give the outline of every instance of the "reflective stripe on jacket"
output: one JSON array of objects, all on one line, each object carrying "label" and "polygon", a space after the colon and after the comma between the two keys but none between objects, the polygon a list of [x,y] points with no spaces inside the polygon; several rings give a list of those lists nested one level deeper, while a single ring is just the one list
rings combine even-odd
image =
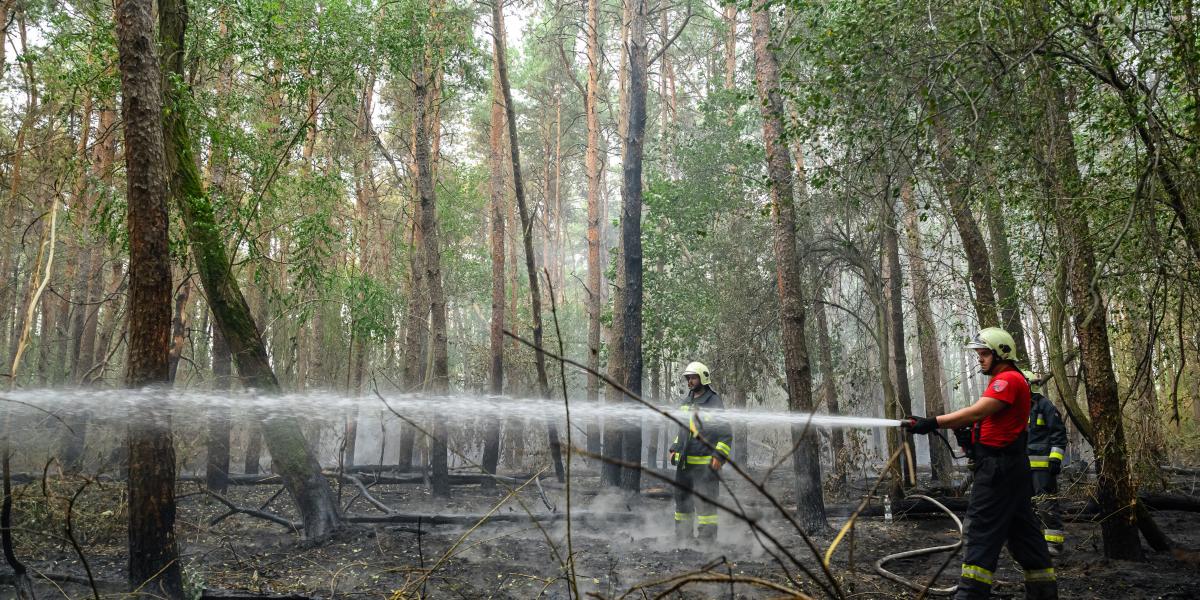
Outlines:
[{"label": "reflective stripe on jacket", "polygon": [[1041,394],[1033,393],[1028,428],[1027,453],[1029,457],[1029,464],[1032,469],[1050,469],[1052,460],[1063,461],[1067,444],[1067,438],[1065,424],[1058,410],[1050,400]]},{"label": "reflective stripe on jacket", "polygon": [[677,415],[683,424],[668,451],[680,454],[680,465],[698,465],[711,463],[714,452],[726,461],[731,453],[732,437],[732,426],[720,415],[724,408],[722,398],[710,386],[705,386],[705,392],[698,398],[689,390],[681,401]]}]

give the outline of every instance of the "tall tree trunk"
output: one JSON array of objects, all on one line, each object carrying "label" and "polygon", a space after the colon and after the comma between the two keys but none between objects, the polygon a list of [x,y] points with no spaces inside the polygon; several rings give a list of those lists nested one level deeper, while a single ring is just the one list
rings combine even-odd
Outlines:
[{"label": "tall tree trunk", "polygon": [[994,262],[992,271],[1003,327],[1012,335],[1017,346],[1017,354],[1020,360],[1029,365],[1030,356],[1028,352],[1021,316],[1021,303],[1017,288],[1016,274],[1014,270],[1001,204],[998,198],[984,199],[984,214],[987,226],[990,249],[989,255]]},{"label": "tall tree trunk", "polygon": [[[489,178],[492,276],[491,318],[489,335],[490,351],[490,395],[499,396],[503,394],[504,363],[505,287],[505,208],[506,192],[504,172],[505,160],[504,134],[506,127],[504,101],[498,74],[498,65],[494,60],[490,125],[490,174]],[[496,418],[487,419],[482,465],[485,472],[493,474],[497,473],[500,439],[500,420]],[[501,28],[496,34],[503,37],[503,20],[495,25]],[[484,486],[490,488],[494,486],[493,480],[486,480]]]},{"label": "tall tree trunk", "polygon": [[[921,365],[925,407],[924,414],[935,415],[946,413],[947,405],[944,394],[942,361],[929,293],[930,282],[921,241],[920,221],[910,179],[906,179],[901,183],[900,198],[904,208],[904,215],[906,251],[909,258],[909,266],[916,316],[918,340],[921,356]],[[953,468],[952,459],[948,447],[932,441],[928,445],[932,480],[943,485],[949,484]]]},{"label": "tall tree trunk", "polygon": [[938,108],[934,105],[930,110],[930,122],[934,133],[938,166],[944,188],[949,200],[951,214],[965,251],[969,273],[974,293],[972,297],[980,328],[1000,325],[992,282],[991,266],[985,241],[971,210],[968,185],[961,178],[950,130]]},{"label": "tall tree trunk", "polygon": [[[819,284],[814,295],[813,308],[817,322],[818,350],[822,375],[821,390],[826,409],[832,415],[840,414],[837,396],[836,382],[828,320],[824,302],[824,285]],[[848,465],[844,455],[844,442],[843,433],[840,428],[832,428],[830,435],[830,451],[836,486],[840,488],[846,484]]]},{"label": "tall tree trunk", "polygon": [[[412,216],[410,252],[410,269],[408,311],[406,322],[404,363],[404,384],[409,392],[425,390],[425,352],[428,342],[429,312],[429,299],[425,276],[422,233],[420,226],[423,217],[419,194],[414,194],[411,204]],[[411,469],[417,432],[413,427],[402,427],[399,449],[398,467],[402,470]],[[414,135],[416,126],[414,119]]]},{"label": "tall tree trunk", "polygon": [[737,36],[737,16],[738,8],[736,3],[728,3],[724,9],[724,22],[727,29],[725,43],[724,90],[734,90],[737,62],[736,52]]},{"label": "tall tree trunk", "polygon": [[[433,366],[430,390],[435,394],[445,394],[448,390],[447,311],[442,279],[434,177],[426,111],[432,101],[425,65],[421,65],[413,75],[414,95],[415,146],[416,150],[414,161],[417,171],[417,183],[421,206],[420,228],[422,233],[424,278],[428,287],[431,317],[430,342]],[[448,497],[450,492],[447,458],[447,431],[444,419],[438,419],[434,422],[432,438],[429,443],[432,472],[432,491],[435,496]]]},{"label": "tall tree trunk", "polygon": [[[588,268],[587,294],[588,332],[588,369],[586,395],[587,402],[594,405],[599,403],[599,385],[600,353],[603,271],[600,230],[603,217],[601,207],[601,189],[604,170],[600,155],[600,127],[598,113],[600,86],[599,78],[601,57],[599,11],[600,0],[587,0],[586,30],[587,34],[588,74],[585,102],[587,133],[587,145],[585,159],[585,168],[587,180],[587,228]],[[587,425],[587,448],[590,453],[597,454],[601,451],[600,426],[593,418]]]},{"label": "tall tree trunk", "polygon": [[[506,41],[499,35],[494,35],[494,48],[498,74],[504,99],[511,154],[514,187],[523,235],[526,267],[529,279],[533,325],[533,342],[536,347],[535,360],[538,382],[538,392],[541,398],[550,398],[550,393],[543,350],[543,330],[539,279],[535,264],[532,237],[532,222],[526,202],[524,186],[521,171],[515,112],[507,70]],[[561,483],[565,478],[556,423],[551,420],[548,424],[549,445],[557,478]],[[503,19],[501,2],[494,2],[493,7],[493,24],[500,23]],[[496,33],[503,29],[494,25]]]},{"label": "tall tree trunk", "polygon": [[[813,407],[811,374],[804,332],[805,315],[804,300],[796,242],[796,221],[792,175],[793,164],[783,137],[784,105],[779,89],[779,64],[771,49],[771,20],[769,10],[763,0],[757,0],[752,8],[751,19],[757,80],[761,107],[774,230],[774,252],[776,260],[777,278],[789,409],[793,411],[811,411]],[[802,425],[792,427],[792,436],[799,449],[793,457],[799,518],[808,531],[818,531],[827,527],[821,484],[819,456],[815,431],[803,432]]]},{"label": "tall tree trunk", "polygon": [[[166,93],[165,130],[166,156],[171,192],[179,206],[203,288],[215,320],[228,343],[244,386],[265,393],[278,393],[280,387],[267,356],[261,334],[233,275],[211,204],[202,189],[186,120],[187,108],[177,100],[183,89],[167,88]],[[298,418],[288,416],[260,414],[260,431],[272,457],[274,467],[297,505],[308,539],[324,539],[341,525],[341,519],[331,487],[322,474],[317,458],[303,437]],[[186,0],[159,0],[161,42],[166,72],[183,81],[183,42],[188,18]]]},{"label": "tall tree trunk", "polygon": [[[889,181],[881,207],[882,225],[882,238],[885,262],[883,271],[885,275],[884,294],[888,304],[891,345],[892,371],[896,385],[897,412],[902,416],[913,415],[911,389],[909,384],[903,309],[902,284],[902,272],[899,254],[899,239],[895,210],[896,199]],[[913,481],[916,465],[909,463],[906,456],[902,462],[906,471],[904,481]],[[902,432],[905,443],[913,446],[913,435]]]},{"label": "tall tree trunk", "polygon": [[[646,31],[646,0],[625,0],[633,4],[628,51],[628,101],[627,130],[624,138],[622,198],[623,202],[621,223],[623,248],[622,259],[625,271],[621,316],[623,323],[620,341],[624,363],[623,384],[635,394],[641,394],[643,372],[642,335],[643,273],[641,231],[642,195],[642,173],[647,113],[646,115],[648,68]],[[622,456],[626,463],[640,465],[642,431],[639,422],[625,425],[621,433]],[[637,492],[640,486],[640,469],[630,468],[623,469],[621,487],[629,492]]]},{"label": "tall tree trunk", "polygon": [[[164,168],[162,81],[153,20],[153,3],[149,0],[122,0],[116,7],[118,49],[120,58],[123,121],[125,134],[130,268],[130,303],[128,356],[125,383],[127,387],[163,386],[167,383],[171,320],[171,271],[168,236],[168,180]],[[128,469],[129,585],[134,590],[151,590],[168,598],[183,598],[182,572],[175,537],[175,456],[169,415],[147,414],[129,426]]]},{"label": "tall tree trunk", "polygon": [[[358,297],[359,302],[351,309],[352,318],[350,352],[351,361],[348,376],[347,394],[361,396],[367,367],[369,350],[363,329],[362,314],[366,300],[365,291],[377,271],[375,246],[381,242],[373,237],[372,230],[377,218],[377,201],[373,171],[373,129],[372,116],[374,95],[375,77],[372,73],[366,78],[356,124],[357,132],[356,137],[357,149],[361,156],[355,163],[356,235],[358,246],[359,275],[362,287]],[[354,465],[355,460],[359,411],[356,403],[346,410],[342,465]]]},{"label": "tall tree trunk", "polygon": [[1141,560],[1143,555],[1137,528],[1136,493],[1129,473],[1119,394],[1112,364],[1104,299],[1096,287],[1096,262],[1085,206],[1080,200],[1085,191],[1077,160],[1065,96],[1054,68],[1044,56],[1036,62],[1035,98],[1040,106],[1041,118],[1037,128],[1041,139],[1034,143],[1046,195],[1054,204],[1052,211],[1068,265],[1067,277],[1076,332],[1078,338],[1096,452],[1100,468],[1097,495],[1103,518],[1101,522],[1104,553],[1109,558]]}]

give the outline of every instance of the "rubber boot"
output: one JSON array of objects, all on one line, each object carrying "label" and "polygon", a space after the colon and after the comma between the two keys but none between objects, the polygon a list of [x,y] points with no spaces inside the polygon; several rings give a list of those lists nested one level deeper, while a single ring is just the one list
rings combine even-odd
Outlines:
[{"label": "rubber boot", "polygon": [[1030,582],[1025,582],[1025,596],[1026,600],[1058,600],[1058,596],[1057,581],[1053,581]]},{"label": "rubber boot", "polygon": [[703,524],[698,526],[698,539],[707,542],[715,542],[717,537],[718,527],[717,525],[705,525]]},{"label": "rubber boot", "polygon": [[693,538],[693,524],[692,520],[675,521],[675,540],[681,544],[689,544]]}]

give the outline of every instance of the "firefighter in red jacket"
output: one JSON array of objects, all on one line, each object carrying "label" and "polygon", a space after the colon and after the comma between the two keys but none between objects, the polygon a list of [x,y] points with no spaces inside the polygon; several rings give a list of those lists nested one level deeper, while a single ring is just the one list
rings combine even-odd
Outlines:
[{"label": "firefighter in red jacket", "polygon": [[669,449],[671,464],[676,466],[675,511],[674,515],[676,539],[685,542],[693,538],[693,521],[700,540],[715,541],[718,529],[718,514],[715,506],[696,495],[715,500],[719,492],[719,471],[731,454],[732,428],[720,415],[724,407],[721,397],[712,389],[709,369],[700,362],[692,362],[685,367],[684,375],[689,389],[682,400],[680,420],[684,422]]},{"label": "firefighter in red jacket", "polygon": [[977,352],[981,372],[991,377],[983,394],[973,405],[948,414],[929,418],[915,417],[903,423],[912,433],[927,434],[939,428],[971,427],[969,452],[974,462],[974,481],[968,505],[965,557],[955,598],[962,600],[989,598],[1000,551],[1005,544],[1024,571],[1025,598],[1033,600],[1057,599],[1057,581],[1041,525],[1032,505],[1033,486],[1026,451],[1026,427],[1030,412],[1031,394],[1028,382],[1016,365],[1015,342],[1010,334],[999,328],[982,329],[967,346]]}]

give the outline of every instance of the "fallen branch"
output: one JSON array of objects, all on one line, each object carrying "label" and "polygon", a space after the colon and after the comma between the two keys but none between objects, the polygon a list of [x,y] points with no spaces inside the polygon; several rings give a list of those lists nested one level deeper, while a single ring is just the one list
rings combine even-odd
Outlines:
[{"label": "fallen branch", "polygon": [[[528,522],[551,523],[565,520],[565,513],[530,514],[522,512],[513,513],[479,514],[455,514],[451,515],[410,513],[396,513],[385,515],[346,515],[345,520],[352,523],[420,523],[424,525],[473,525],[484,519],[499,522]],[[571,519],[577,521],[592,521],[600,523],[617,522],[628,522],[634,513],[610,513],[572,512]]]},{"label": "fallen branch", "polygon": [[358,494],[347,503],[347,510],[357,497],[362,497],[368,502],[386,514],[393,514],[395,511],[390,507],[380,501],[373,496],[362,481],[353,475],[343,474],[338,477],[342,481],[351,483],[357,488]]},{"label": "fallen branch", "polygon": [[239,506],[221,495],[211,490],[204,489],[206,493],[228,508],[228,512],[213,518],[209,523],[210,527],[218,524],[227,518],[238,514],[242,514],[270,521],[290,529],[298,534],[304,525],[295,523],[277,515],[264,511]]}]

